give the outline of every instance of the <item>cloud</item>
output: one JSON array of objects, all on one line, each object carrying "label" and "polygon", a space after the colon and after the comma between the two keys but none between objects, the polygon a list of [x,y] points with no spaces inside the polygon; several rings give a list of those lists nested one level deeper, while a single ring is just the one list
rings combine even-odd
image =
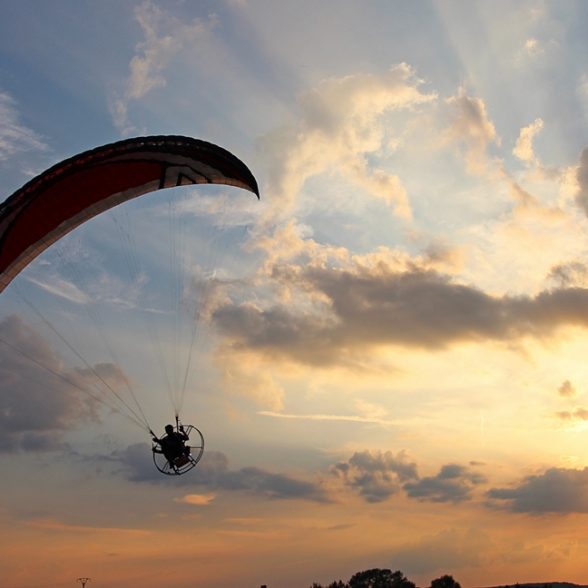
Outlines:
[{"label": "cloud", "polygon": [[557,287],[563,288],[574,287],[588,287],[588,267],[585,263],[579,262],[569,262],[571,263],[559,264],[552,268],[549,274],[548,279],[553,281]]},{"label": "cloud", "polygon": [[320,421],[334,421],[351,422],[371,424],[377,424],[385,426],[400,424],[400,422],[384,419],[385,418],[357,415],[316,414],[292,414],[268,411],[259,411],[258,414],[262,416],[266,416],[275,418],[295,420]]},{"label": "cloud", "polygon": [[152,535],[151,531],[143,529],[126,528],[116,527],[107,527],[89,526],[67,523],[55,518],[47,517],[42,517],[38,518],[32,518],[22,523],[29,527],[51,531],[52,533],[57,532],[76,533],[95,536],[98,534],[105,534],[111,538],[114,536],[129,537],[136,536],[140,537]]},{"label": "cloud", "polygon": [[467,171],[473,174],[483,175],[488,172],[489,162],[487,151],[488,146],[493,143],[499,145],[500,141],[494,125],[488,115],[484,101],[479,98],[467,96],[465,89],[461,87],[457,95],[449,98],[447,102],[450,109],[449,124],[444,133],[446,141],[455,142],[463,148]]},{"label": "cloud", "polygon": [[43,141],[36,133],[25,126],[19,120],[19,115],[15,101],[8,93],[0,92],[0,162],[7,159],[17,153],[25,151],[38,150],[46,150],[47,146]]},{"label": "cloud", "polygon": [[584,408],[580,407],[576,407],[573,411],[561,411],[556,413],[559,418],[566,421],[571,420],[579,420],[584,421],[588,420],[588,410]]},{"label": "cloud", "polygon": [[356,492],[368,502],[374,503],[384,501],[403,490],[409,498],[421,501],[458,503],[470,499],[475,487],[486,482],[486,478],[469,467],[456,464],[443,465],[436,476],[419,477],[416,463],[409,460],[405,452],[399,452],[396,456],[392,452],[365,451],[354,453],[350,460],[337,463],[330,469],[333,475],[343,480],[344,484]]},{"label": "cloud", "polygon": [[577,177],[578,190],[576,196],[576,202],[588,216],[588,148],[584,148],[581,154],[576,179]]},{"label": "cloud", "polygon": [[461,502],[471,498],[471,494],[475,486],[479,485],[485,482],[487,478],[467,467],[455,464],[448,464],[442,466],[438,474],[432,477],[425,477],[413,482],[406,483],[403,487],[408,496],[422,501],[443,502]]},{"label": "cloud", "polygon": [[139,100],[154,89],[164,87],[166,83],[164,72],[172,60],[187,47],[196,45],[207,38],[216,22],[215,16],[206,21],[197,18],[188,23],[170,14],[151,1],[145,1],[135,7],[135,17],[143,32],[144,40],[136,46],[137,53],[129,62],[129,75],[124,92],[112,101],[111,110],[115,124],[122,134],[130,134],[135,129],[128,119],[128,108],[131,101]]},{"label": "cloud", "polygon": [[354,453],[348,461],[335,464],[331,470],[334,475],[341,478],[345,484],[354,490],[368,502],[374,503],[383,501],[400,491],[403,482],[418,478],[416,464],[409,461],[407,456],[403,451],[395,455],[391,451],[384,452],[375,452],[366,451]]},{"label": "cloud", "polygon": [[513,512],[518,512],[536,514],[557,513],[561,514],[574,513],[588,513],[588,467],[580,470],[557,468],[549,468],[543,474],[527,476],[516,486],[509,488],[494,488],[488,491],[488,497],[504,505]]},{"label": "cloud", "polygon": [[563,397],[570,398],[575,397],[577,393],[574,386],[569,380],[565,380],[562,384],[558,389],[559,395]]},{"label": "cloud", "polygon": [[[19,317],[12,315],[0,321],[0,451],[14,451],[18,450],[43,451],[59,448],[64,433],[77,427],[86,420],[97,418],[97,401],[79,390],[89,386],[87,375],[78,370],[68,371],[63,368],[60,358],[45,340],[23,322]],[[106,365],[96,368],[104,371]]]},{"label": "cloud", "polygon": [[397,216],[408,220],[412,213],[406,192],[399,177],[369,162],[368,155],[373,160],[390,142],[380,118],[387,112],[412,108],[435,99],[437,95],[421,93],[419,87],[422,83],[408,65],[403,63],[380,75],[370,74],[359,74],[327,79],[300,98],[300,118],[297,125],[281,129],[264,137],[261,144],[270,162],[269,186],[266,191],[277,205],[270,213],[282,217],[295,207],[298,196],[307,179],[326,172],[336,172],[377,198],[382,199],[391,206]]},{"label": "cloud", "polygon": [[320,258],[315,261],[303,255],[297,263],[276,263],[271,270],[273,281],[288,292],[288,296],[279,295],[284,301],[231,302],[218,306],[211,318],[225,339],[225,349],[238,354],[255,352],[268,358],[285,360],[307,365],[326,366],[338,364],[351,366],[361,357],[366,357],[378,347],[394,345],[430,349],[442,349],[460,342],[512,341],[525,337],[545,338],[554,335],[559,328],[569,326],[588,327],[588,289],[575,287],[544,290],[533,296],[493,296],[473,286],[457,282],[451,277],[409,261],[405,264],[382,251],[377,255],[327,262]]},{"label": "cloud", "polygon": [[533,139],[543,128],[544,124],[542,118],[538,118],[528,126],[522,128],[512,153],[519,159],[529,164],[538,163],[536,156],[533,149]]},{"label": "cloud", "polygon": [[527,56],[532,57],[536,57],[544,53],[544,49],[541,45],[538,39],[531,37],[526,40],[523,46],[523,51]]},{"label": "cloud", "polygon": [[48,292],[76,304],[87,304],[91,299],[77,286],[71,282],[56,277],[49,283],[28,276],[27,280]]},{"label": "cloud", "polygon": [[185,504],[195,506],[206,506],[212,503],[215,499],[217,495],[211,494],[188,494],[179,498],[175,498],[174,501],[181,504]]},{"label": "cloud", "polygon": [[322,503],[330,502],[326,492],[319,484],[297,479],[284,474],[270,472],[259,467],[247,467],[236,470],[230,470],[228,457],[222,452],[206,451],[198,465],[189,475],[170,479],[160,474],[153,465],[150,447],[145,442],[128,446],[124,451],[117,452],[103,458],[107,461],[117,463],[123,466],[122,472],[132,482],[153,483],[175,483],[182,486],[204,487],[209,493],[224,491],[243,492],[267,499],[286,500],[305,500]]}]

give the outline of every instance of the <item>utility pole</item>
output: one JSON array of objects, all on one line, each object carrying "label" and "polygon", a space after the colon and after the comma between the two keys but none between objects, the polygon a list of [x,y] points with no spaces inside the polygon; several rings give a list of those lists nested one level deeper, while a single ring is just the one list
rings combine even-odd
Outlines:
[{"label": "utility pole", "polygon": [[81,577],[76,579],[76,581],[81,584],[82,588],[85,588],[87,582],[91,581],[91,578],[87,577]]}]

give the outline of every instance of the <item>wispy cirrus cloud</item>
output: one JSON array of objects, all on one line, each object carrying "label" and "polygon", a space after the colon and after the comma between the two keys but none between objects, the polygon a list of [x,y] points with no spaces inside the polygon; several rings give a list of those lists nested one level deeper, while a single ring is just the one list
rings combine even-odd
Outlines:
[{"label": "wispy cirrus cloud", "polygon": [[44,151],[48,148],[46,144],[40,136],[21,122],[17,104],[15,100],[10,94],[0,91],[0,162],[20,152],[33,150]]},{"label": "wispy cirrus cloud", "polygon": [[317,414],[293,414],[269,411],[259,411],[257,414],[264,416],[281,419],[292,420],[317,421],[348,422],[371,424],[376,424],[386,426],[399,425],[400,421],[389,420],[381,418],[358,415]]},{"label": "wispy cirrus cloud", "polygon": [[47,282],[29,276],[27,280],[49,293],[79,305],[90,303],[91,300],[78,286],[71,282],[58,277],[56,277],[49,282]]},{"label": "wispy cirrus cloud", "polygon": [[48,517],[38,517],[25,520],[22,524],[26,526],[53,532],[59,532],[89,535],[105,534],[109,536],[119,536],[123,537],[134,536],[147,536],[152,535],[151,531],[143,529],[116,527],[106,527],[72,524],[56,518]]},{"label": "wispy cirrus cloud", "polygon": [[207,19],[197,19],[187,22],[168,12],[159,5],[147,0],[136,6],[135,17],[143,32],[144,40],[136,46],[136,53],[129,63],[129,76],[123,92],[112,99],[111,110],[115,125],[123,135],[135,131],[135,125],[130,121],[128,111],[130,103],[141,99],[154,89],[164,87],[166,83],[165,71],[175,57],[187,48],[194,47],[207,39],[216,24],[216,16],[211,16]]}]

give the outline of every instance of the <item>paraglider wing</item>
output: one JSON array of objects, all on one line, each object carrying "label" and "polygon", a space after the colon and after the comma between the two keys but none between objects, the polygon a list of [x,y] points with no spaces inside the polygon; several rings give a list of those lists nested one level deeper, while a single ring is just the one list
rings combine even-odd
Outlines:
[{"label": "paraglider wing", "polygon": [[61,162],[30,181],[0,205],[0,292],[4,290],[16,275],[51,244],[87,220],[123,202],[155,190],[184,185],[207,183],[231,185],[249,190],[259,196],[256,180],[245,164],[229,152],[208,142],[180,136],[152,136],[124,140],[88,151]]}]

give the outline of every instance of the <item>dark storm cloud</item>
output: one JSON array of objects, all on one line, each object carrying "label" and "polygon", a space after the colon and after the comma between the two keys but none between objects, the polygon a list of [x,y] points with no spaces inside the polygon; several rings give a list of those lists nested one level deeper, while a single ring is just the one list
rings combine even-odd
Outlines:
[{"label": "dark storm cloud", "polygon": [[485,477],[473,471],[469,468],[455,464],[447,464],[442,467],[437,475],[432,477],[425,477],[417,481],[404,484],[404,489],[409,497],[423,501],[442,502],[461,502],[471,498],[471,494],[475,486],[483,483],[486,481]]},{"label": "dark storm cloud", "polygon": [[527,476],[516,486],[509,488],[494,488],[488,491],[488,497],[505,505],[510,511],[535,514],[552,513],[588,513],[588,467],[580,470],[557,468],[551,468],[539,475]]},{"label": "dark storm cloud", "polygon": [[354,490],[367,501],[372,503],[384,501],[401,489],[403,482],[418,478],[416,464],[409,461],[403,452],[395,455],[390,452],[375,452],[365,451],[356,453],[346,462],[340,462],[333,466],[332,473],[344,480],[345,484]]},{"label": "dark storm cloud", "polygon": [[576,201],[588,216],[588,148],[584,148],[581,154],[577,173],[578,189],[576,196]]},{"label": "dark storm cloud", "polygon": [[234,349],[256,350],[274,356],[286,357],[302,363],[323,365],[341,362],[351,353],[365,353],[371,345],[392,344],[437,349],[462,341],[507,341],[526,336],[544,337],[553,334],[558,328],[570,325],[588,326],[588,288],[564,288],[544,291],[533,297],[492,296],[472,286],[454,283],[447,277],[436,272],[417,269],[395,273],[391,268],[379,266],[371,270],[364,268],[349,270],[311,267],[292,273],[292,277],[279,276],[282,281],[290,279],[292,287],[302,288],[326,301],[320,310],[299,310],[279,304],[265,310],[250,304],[226,304],[215,311],[213,318]]},{"label": "dark storm cloud", "polygon": [[105,459],[124,466],[122,472],[130,480],[136,482],[176,484],[182,486],[198,486],[210,491],[239,491],[270,499],[294,499],[318,502],[329,502],[327,494],[320,485],[277,473],[273,473],[259,467],[247,467],[231,471],[227,457],[223,452],[205,451],[197,467],[192,470],[189,476],[171,477],[162,476],[154,467],[150,448],[145,442],[128,446],[124,451],[113,454]]},{"label": "dark storm cloud", "polygon": [[75,427],[88,418],[95,418],[95,403],[68,382],[80,385],[84,384],[84,376],[78,373],[65,371],[58,356],[43,338],[30,328],[17,316],[11,316],[0,321],[0,451],[13,451],[20,450],[41,451],[55,449],[59,446],[64,432]]}]

